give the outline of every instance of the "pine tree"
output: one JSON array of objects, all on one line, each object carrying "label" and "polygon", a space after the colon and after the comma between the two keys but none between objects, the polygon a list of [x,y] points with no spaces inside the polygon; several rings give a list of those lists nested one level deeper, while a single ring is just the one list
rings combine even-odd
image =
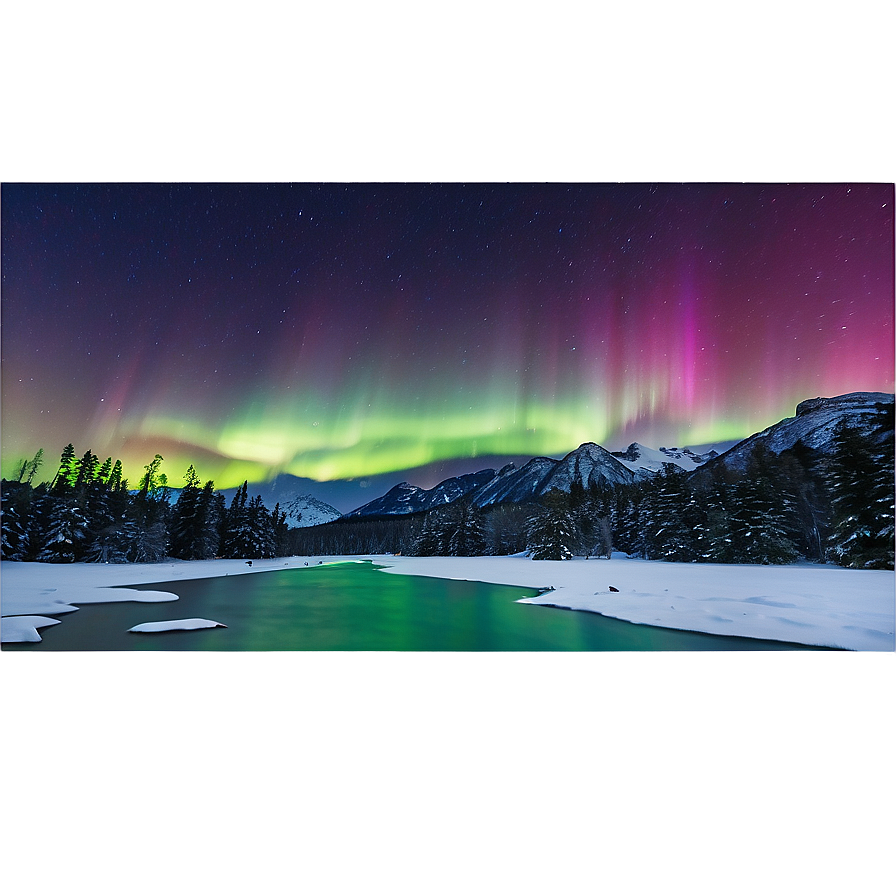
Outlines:
[{"label": "pine tree", "polygon": [[446,549],[442,526],[438,511],[430,511],[424,518],[423,525],[414,542],[413,553],[417,556],[439,556],[444,554]]},{"label": "pine tree", "polygon": [[202,538],[205,521],[200,515],[199,501],[201,493],[199,486],[199,478],[191,464],[184,477],[185,484],[172,511],[170,530],[170,540],[169,553],[174,557],[187,560],[198,559],[197,553],[201,551],[199,543]]},{"label": "pine tree", "polygon": [[120,488],[122,481],[122,464],[120,460],[116,460],[109,475],[108,482],[110,490],[114,491]]},{"label": "pine tree", "polygon": [[576,542],[577,533],[574,519],[569,509],[567,496],[558,490],[553,490],[544,497],[541,508],[530,520],[527,529],[528,548],[533,560],[566,560],[572,557],[572,545]]},{"label": "pine tree", "polygon": [[0,557],[5,560],[26,560],[29,550],[29,515],[32,492],[31,486],[26,482],[9,482],[4,480],[0,489],[0,529],[2,533],[0,540]]},{"label": "pine tree", "polygon": [[78,463],[78,473],[74,485],[74,489],[83,491],[84,487],[95,479],[99,468],[99,462],[97,457],[89,449]]},{"label": "pine tree", "polygon": [[44,452],[43,448],[40,448],[29,463],[26,470],[26,483],[31,485],[36,474],[43,462],[43,456]]},{"label": "pine tree", "polygon": [[[162,455],[156,454],[151,462],[144,467],[145,473],[140,482],[139,491],[142,495],[146,496],[155,497],[160,485],[159,477],[160,477],[159,469],[163,459]],[[167,478],[164,483],[167,484]]]},{"label": "pine tree", "polygon": [[280,557],[288,555],[289,529],[286,512],[280,510],[279,501],[275,506],[271,516],[271,524],[274,536],[274,556]]},{"label": "pine tree", "polygon": [[593,482],[579,503],[571,500],[570,505],[579,536],[578,547],[587,558],[596,555],[609,556],[613,548],[613,505],[612,492],[607,489],[600,489]]},{"label": "pine tree", "polygon": [[644,485],[618,486],[615,496],[615,540],[619,549],[633,556],[644,556],[645,550],[642,532],[641,505],[644,493]]},{"label": "pine tree", "polygon": [[252,559],[272,558],[275,554],[275,535],[270,513],[263,503],[260,494],[252,498],[247,507],[244,549],[239,555]]},{"label": "pine tree", "polygon": [[78,474],[78,463],[75,456],[75,450],[73,444],[69,443],[63,450],[61,455],[59,468],[53,481],[52,487],[57,494],[63,494],[68,489],[74,487]]},{"label": "pine tree", "polygon": [[892,437],[877,445],[857,429],[842,423],[834,433],[835,450],[830,466],[828,478],[832,516],[829,554],[839,565],[855,568],[893,568],[893,522],[894,500]]},{"label": "pine tree", "polygon": [[734,488],[734,510],[729,521],[730,530],[735,551],[733,562],[765,564],[779,564],[791,562],[797,558],[797,551],[788,534],[787,508],[783,499],[774,489],[768,478],[754,468]]},{"label": "pine tree", "polygon": [[245,556],[250,543],[247,489],[247,481],[245,481],[237,490],[225,517],[221,539],[222,545],[222,556],[233,559]]},{"label": "pine tree", "polygon": [[702,562],[720,563],[737,562],[738,550],[733,538],[729,521],[733,510],[732,498],[734,486],[726,480],[724,467],[715,467],[711,481],[694,498],[700,502],[703,509],[705,522],[695,537],[695,546],[698,559]]},{"label": "pine tree", "polygon": [[460,500],[449,505],[448,524],[449,529],[448,542],[448,553],[452,556],[478,556],[484,554],[486,547],[486,535],[482,512],[468,501]]},{"label": "pine tree", "polygon": [[88,534],[87,519],[81,507],[73,497],[55,498],[48,516],[46,531],[41,541],[36,559],[43,562],[68,563],[81,559]]},{"label": "pine tree", "polygon": [[109,456],[103,463],[97,473],[97,478],[104,483],[108,483],[112,468],[112,460]]},{"label": "pine tree", "polygon": [[642,530],[648,558],[682,562],[691,562],[698,559],[697,539],[702,522],[700,510],[687,481],[687,473],[667,463],[662,473],[649,483],[642,506]]}]

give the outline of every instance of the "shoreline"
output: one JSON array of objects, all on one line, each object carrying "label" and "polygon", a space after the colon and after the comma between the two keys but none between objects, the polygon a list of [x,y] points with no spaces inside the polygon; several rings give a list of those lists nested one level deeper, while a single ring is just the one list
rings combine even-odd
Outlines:
[{"label": "shoreline", "polygon": [[2,562],[0,637],[4,643],[39,639],[39,628],[65,622],[51,617],[77,611],[82,604],[128,600],[146,602],[177,601],[173,592],[129,590],[129,586],[220,577],[367,560],[381,566],[384,573],[493,583],[543,591],[518,602],[596,613],[629,622],[681,630],[773,640],[858,651],[894,651],[895,579],[893,571],[868,571],[813,564],[766,566],[667,563],[614,556],[613,560],[576,558],[566,561],[536,561],[520,556],[476,557],[412,557],[367,554],[350,556],[294,557],[252,561],[251,568],[245,560],[171,561],[155,564],[58,564]]}]

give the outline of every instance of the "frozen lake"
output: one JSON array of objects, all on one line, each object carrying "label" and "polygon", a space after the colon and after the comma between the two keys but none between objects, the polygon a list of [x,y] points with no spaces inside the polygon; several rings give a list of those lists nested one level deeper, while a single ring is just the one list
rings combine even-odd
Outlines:
[{"label": "frozen lake", "polygon": [[[538,594],[531,588],[405,575],[386,575],[370,562],[272,571],[250,575],[174,581],[130,586],[138,590],[167,591],[179,595],[176,602],[148,603],[126,602],[89,604],[61,617],[62,624],[43,629],[41,643],[4,645],[4,650],[176,650],[261,651],[265,650],[438,651],[692,651],[809,649],[797,644],[675,630],[627,622],[591,613],[518,603],[520,599]],[[134,625],[193,616],[218,622],[227,627],[145,634],[128,632]]]}]

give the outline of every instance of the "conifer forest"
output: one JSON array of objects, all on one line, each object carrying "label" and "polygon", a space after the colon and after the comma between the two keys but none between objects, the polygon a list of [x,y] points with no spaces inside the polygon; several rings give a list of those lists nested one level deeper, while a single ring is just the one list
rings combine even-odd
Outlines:
[{"label": "conifer forest", "polygon": [[43,449],[19,465],[17,477],[2,482],[2,558],[16,561],[120,563],[229,558],[399,553],[422,556],[504,555],[528,552],[533,559],[563,560],[572,556],[609,557],[616,551],[651,560],[708,563],[784,564],[800,559],[866,569],[894,568],[893,405],[881,410],[877,438],[841,422],[833,436],[834,452],[824,455],[800,443],[779,454],[757,448],[742,473],[715,461],[688,474],[670,463],[659,473],[631,484],[600,488],[573,481],[569,492],[553,490],[538,501],[478,507],[462,498],[424,513],[374,518],[345,518],[321,525],[291,529],[279,505],[270,510],[242,484],[228,505],[211,480],[203,483],[191,464],[176,489],[160,470],[163,458],[157,453],[134,488],[122,475],[121,461],[100,460],[89,449],[79,458],[72,443],[65,446],[50,478],[40,478],[45,468]]}]

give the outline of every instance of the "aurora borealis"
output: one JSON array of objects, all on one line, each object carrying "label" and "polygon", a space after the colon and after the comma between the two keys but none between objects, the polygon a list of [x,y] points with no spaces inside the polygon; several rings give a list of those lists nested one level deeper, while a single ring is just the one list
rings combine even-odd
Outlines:
[{"label": "aurora borealis", "polygon": [[65,444],[122,460],[133,481],[157,451],[173,485],[190,463],[220,487],[266,479],[282,471],[322,481],[418,470],[415,483],[428,487],[443,476],[418,469],[478,468],[470,459],[563,454],[588,440],[614,450],[636,440],[649,445],[697,445],[744,437],[788,415],[805,398],[863,390],[893,391],[893,186],[885,184],[435,184],[4,184],[2,191],[2,454],[4,475],[42,446],[51,466]]}]

